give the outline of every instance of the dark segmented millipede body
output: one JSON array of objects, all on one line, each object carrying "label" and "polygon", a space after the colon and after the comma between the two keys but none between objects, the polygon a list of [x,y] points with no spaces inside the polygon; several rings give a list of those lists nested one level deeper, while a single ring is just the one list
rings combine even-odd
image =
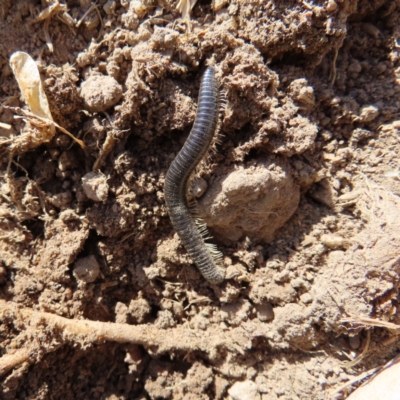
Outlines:
[{"label": "dark segmented millipede body", "polygon": [[183,147],[172,163],[166,175],[164,190],[167,209],[173,225],[190,256],[197,266],[202,274],[210,283],[217,284],[223,282],[225,275],[225,269],[221,266],[222,254],[216,250],[216,246],[204,242],[203,238],[207,228],[196,223],[191,214],[187,198],[187,191],[190,178],[193,172],[209,150],[217,131],[219,116],[219,97],[218,84],[213,67],[208,67],[203,75],[200,87],[197,111],[193,127]]}]

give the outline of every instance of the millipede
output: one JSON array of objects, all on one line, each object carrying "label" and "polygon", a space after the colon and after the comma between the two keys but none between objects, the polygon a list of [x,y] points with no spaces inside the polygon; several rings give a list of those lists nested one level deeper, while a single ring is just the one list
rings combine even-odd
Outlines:
[{"label": "millipede", "polygon": [[191,178],[199,164],[206,155],[218,133],[220,108],[220,95],[214,67],[209,66],[205,71],[201,80],[196,117],[191,131],[182,148],[170,166],[166,175],[164,188],[166,207],[172,223],[189,255],[196,265],[205,279],[212,284],[219,284],[225,279],[225,269],[222,264],[223,255],[214,244],[206,243],[204,239],[208,235],[206,226],[196,216],[194,200],[188,201],[187,193]]}]

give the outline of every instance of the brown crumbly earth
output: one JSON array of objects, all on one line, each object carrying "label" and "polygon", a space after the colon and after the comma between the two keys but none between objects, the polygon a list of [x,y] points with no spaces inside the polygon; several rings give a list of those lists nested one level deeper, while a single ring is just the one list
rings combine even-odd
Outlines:
[{"label": "brown crumbly earth", "polygon": [[[400,351],[399,330],[342,320],[365,317],[400,326],[400,140],[400,1],[396,0],[253,0],[199,0],[192,10],[190,22],[182,18],[175,0],[99,0],[93,8],[90,1],[67,0],[65,5],[35,0],[3,0],[0,5],[0,282],[0,363],[1,399],[247,399],[252,400],[345,399],[372,369],[383,365]],[[227,278],[219,287],[207,284],[181,245],[166,212],[163,190],[165,173],[187,137],[195,117],[200,78],[208,64],[214,65],[227,103],[222,114],[220,143],[198,170],[193,186],[200,212],[224,257]],[[84,149],[61,131],[48,138],[18,116],[26,106],[7,60],[17,50],[28,52],[38,64],[54,120],[86,144]]]}]

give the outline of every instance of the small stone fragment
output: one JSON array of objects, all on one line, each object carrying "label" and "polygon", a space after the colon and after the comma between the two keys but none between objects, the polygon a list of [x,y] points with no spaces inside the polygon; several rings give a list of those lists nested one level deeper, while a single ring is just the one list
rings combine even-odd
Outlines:
[{"label": "small stone fragment", "polygon": [[325,234],[321,236],[321,243],[325,245],[327,247],[333,249],[344,248],[348,247],[351,243],[350,241],[338,235],[329,234]]},{"label": "small stone fragment", "polygon": [[270,321],[274,319],[274,312],[272,306],[269,304],[258,304],[260,305],[256,305],[257,315],[257,316],[260,321],[265,322]]},{"label": "small stone fragment", "polygon": [[297,104],[300,109],[304,109],[306,111],[311,111],[315,106],[315,97],[313,88],[310,85],[309,87],[306,79],[296,79],[290,84],[288,88],[290,95]]},{"label": "small stone fragment", "polygon": [[78,167],[79,165],[76,155],[73,151],[67,150],[62,153],[58,161],[58,166],[59,170],[63,172],[66,171],[71,170]]},{"label": "small stone fragment", "polygon": [[361,343],[360,336],[358,333],[357,335],[351,336],[349,338],[349,343],[350,347],[354,350],[357,350],[360,346]]},{"label": "small stone fragment", "polygon": [[199,177],[198,178],[194,178],[190,183],[189,192],[192,196],[192,197],[199,198],[204,194],[207,189],[208,185],[206,181],[203,178]]},{"label": "small stone fragment", "polygon": [[366,106],[363,106],[360,111],[360,118],[364,123],[370,122],[377,118],[379,114],[379,108],[374,105],[370,105]]},{"label": "small stone fragment", "polygon": [[317,201],[318,202],[330,208],[334,208],[333,195],[333,191],[331,186],[328,180],[326,178],[315,184],[313,186],[308,193],[309,193],[310,197]]},{"label": "small stone fragment", "polygon": [[90,77],[82,83],[80,93],[83,99],[85,108],[89,111],[96,112],[101,112],[106,110],[118,103],[122,95],[122,87],[114,78],[107,76],[99,75],[90,76]]},{"label": "small stone fragment", "polygon": [[98,276],[100,272],[100,268],[96,258],[92,255],[78,259],[75,263],[74,269],[73,270],[73,274],[76,279],[87,283],[91,283],[95,281]]},{"label": "small stone fragment", "polygon": [[114,0],[109,0],[104,4],[103,8],[106,14],[108,15],[112,15],[115,10],[116,6],[116,1]]},{"label": "small stone fragment", "polygon": [[215,0],[213,4],[214,13],[215,12],[216,12],[227,6],[229,3],[229,1],[227,0]]},{"label": "small stone fragment", "polygon": [[326,4],[326,8],[327,12],[332,12],[336,11],[338,6],[337,7],[337,3],[333,0],[329,0],[327,6]]},{"label": "small stone fragment", "polygon": [[304,282],[305,283],[303,279],[299,278],[296,278],[294,279],[290,282],[292,287],[295,289],[298,289],[304,286]]},{"label": "small stone fragment", "polygon": [[107,200],[109,187],[107,183],[106,177],[100,173],[95,171],[93,171],[86,174],[82,179],[83,184],[82,186],[85,193],[88,198],[94,201],[99,202],[104,202]]},{"label": "small stone fragment", "polygon": [[229,397],[230,395],[231,400],[260,400],[260,395],[258,392],[256,383],[251,381],[244,381],[242,382],[237,382],[233,385],[231,387],[228,391]]},{"label": "small stone fragment", "polygon": [[310,293],[307,292],[305,293],[300,296],[300,300],[305,304],[309,304],[312,303],[313,299]]}]

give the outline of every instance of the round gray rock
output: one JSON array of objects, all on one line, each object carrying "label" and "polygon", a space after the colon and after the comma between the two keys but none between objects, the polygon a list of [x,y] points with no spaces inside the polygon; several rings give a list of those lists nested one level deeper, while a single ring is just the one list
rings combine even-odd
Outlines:
[{"label": "round gray rock", "polygon": [[89,256],[78,259],[75,263],[73,271],[73,274],[77,280],[79,280],[88,283],[94,282],[97,278],[100,272],[100,268],[97,260],[94,255],[89,255]]}]

